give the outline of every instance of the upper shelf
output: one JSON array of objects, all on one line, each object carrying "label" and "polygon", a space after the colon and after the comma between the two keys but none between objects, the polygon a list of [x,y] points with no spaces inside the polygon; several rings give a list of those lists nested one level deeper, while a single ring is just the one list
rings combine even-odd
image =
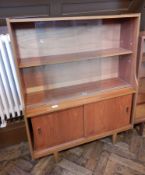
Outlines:
[{"label": "upper shelf", "polygon": [[19,67],[22,68],[37,66],[45,65],[49,64],[53,64],[69,62],[78,61],[94,59],[99,58],[111,57],[116,56],[118,56],[130,54],[133,52],[130,50],[129,50],[122,48],[112,48],[110,49],[106,49],[94,51],[83,52],[77,53],[66,54],[58,55],[45,56],[41,57],[37,57],[21,59],[20,62]]}]

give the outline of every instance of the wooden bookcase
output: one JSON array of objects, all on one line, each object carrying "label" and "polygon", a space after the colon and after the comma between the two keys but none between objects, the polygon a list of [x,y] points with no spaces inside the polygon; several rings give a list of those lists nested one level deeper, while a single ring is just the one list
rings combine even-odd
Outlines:
[{"label": "wooden bookcase", "polygon": [[140,34],[139,41],[138,56],[137,65],[137,76],[139,84],[138,89],[137,100],[136,107],[135,124],[140,123],[141,123],[145,122],[145,32],[141,32]]},{"label": "wooden bookcase", "polygon": [[77,17],[49,18],[26,18],[19,19],[11,18],[7,19],[8,26],[19,79],[25,108],[25,119],[32,157],[37,158],[49,154],[54,153],[56,158],[59,151],[107,136],[112,134],[114,142],[118,132],[125,131],[132,127],[133,121],[133,106],[137,87],[136,74],[136,60],[138,35],[140,19],[140,14],[125,14],[124,15]]}]

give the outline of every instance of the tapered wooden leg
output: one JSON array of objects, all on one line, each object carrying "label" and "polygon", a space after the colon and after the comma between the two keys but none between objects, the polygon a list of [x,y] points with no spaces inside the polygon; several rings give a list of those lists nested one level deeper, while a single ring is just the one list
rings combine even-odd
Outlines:
[{"label": "tapered wooden leg", "polygon": [[116,133],[112,135],[112,143],[115,144],[116,142],[117,137],[117,133]]},{"label": "tapered wooden leg", "polygon": [[54,152],[54,156],[56,163],[59,161],[59,156],[58,152]]}]

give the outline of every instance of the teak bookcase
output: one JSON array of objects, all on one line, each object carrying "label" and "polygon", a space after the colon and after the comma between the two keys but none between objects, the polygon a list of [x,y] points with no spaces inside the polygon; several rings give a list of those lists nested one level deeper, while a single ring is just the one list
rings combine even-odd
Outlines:
[{"label": "teak bookcase", "polygon": [[136,73],[136,61],[138,37],[140,18],[139,14],[126,14],[122,15],[104,16],[46,18],[35,18],[17,19],[11,18],[7,20],[10,35],[16,64],[21,87],[21,91],[25,108],[25,118],[28,137],[33,158],[38,158],[45,155],[53,153],[56,158],[59,151],[101,138],[109,135],[113,135],[113,142],[115,140],[117,133],[130,129],[133,124],[133,108],[135,96],[137,88]]},{"label": "teak bookcase", "polygon": [[138,88],[137,101],[136,108],[135,123],[138,124],[136,123],[141,123],[145,122],[145,32],[141,32],[140,34],[139,41],[138,55],[137,70],[137,76],[139,84]]}]

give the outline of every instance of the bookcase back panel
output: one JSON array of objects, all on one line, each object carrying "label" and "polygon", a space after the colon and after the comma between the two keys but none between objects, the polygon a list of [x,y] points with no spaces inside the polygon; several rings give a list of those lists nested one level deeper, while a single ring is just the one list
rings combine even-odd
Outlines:
[{"label": "bookcase back panel", "polygon": [[92,20],[86,21],[88,20],[78,21],[62,21],[44,22],[40,22],[19,24],[15,24],[14,29],[15,27],[15,32],[18,48],[19,53],[18,57],[21,59],[31,58],[36,57],[40,57],[53,55],[57,55],[73,53],[78,53],[86,51],[90,51],[106,49],[113,48],[120,48],[120,37],[121,25],[119,21],[111,19],[107,21],[103,20]]},{"label": "bookcase back panel", "polygon": [[25,88],[27,93],[31,93],[31,92],[35,91],[43,90],[43,88],[52,89],[70,86],[75,85],[102,80],[107,79],[118,77],[118,68],[119,58],[117,57],[111,57],[113,58],[108,57],[110,58],[105,58],[89,60],[77,62],[73,62],[60,64],[49,65],[41,66],[30,68],[22,69],[21,72],[23,77],[24,83]]}]

